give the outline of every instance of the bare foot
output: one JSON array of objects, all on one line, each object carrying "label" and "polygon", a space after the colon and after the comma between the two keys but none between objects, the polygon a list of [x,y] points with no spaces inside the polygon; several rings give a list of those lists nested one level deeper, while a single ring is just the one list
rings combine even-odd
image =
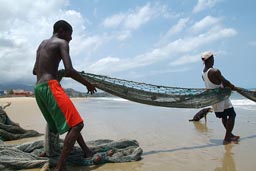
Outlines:
[{"label": "bare foot", "polygon": [[223,140],[223,145],[225,145],[233,143],[234,144],[238,144],[238,140],[236,140],[231,138],[227,140]]},{"label": "bare foot", "polygon": [[240,138],[240,136],[237,136],[232,134],[231,139],[231,140],[238,141]]},{"label": "bare foot", "polygon": [[46,155],[47,157],[46,152],[42,152],[44,153],[40,153],[39,156],[40,157],[46,157]]},{"label": "bare foot", "polygon": [[98,155],[96,156],[95,157],[93,160],[94,165],[95,164],[99,164],[100,160],[101,162],[101,157]]},{"label": "bare foot", "polygon": [[101,164],[99,163],[104,162],[105,158],[108,156],[112,156],[114,154],[114,150],[109,150],[106,152],[104,152],[96,154],[96,155],[93,160],[93,162],[96,166],[96,164]]}]

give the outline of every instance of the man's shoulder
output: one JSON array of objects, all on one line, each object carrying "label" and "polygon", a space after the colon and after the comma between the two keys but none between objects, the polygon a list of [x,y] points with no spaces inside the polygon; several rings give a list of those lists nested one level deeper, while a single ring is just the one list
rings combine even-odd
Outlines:
[{"label": "man's shoulder", "polygon": [[210,78],[211,77],[218,78],[222,75],[220,70],[216,68],[212,68],[209,73]]},{"label": "man's shoulder", "polygon": [[213,73],[219,72],[221,71],[217,68],[211,68],[210,72],[215,72]]},{"label": "man's shoulder", "polygon": [[58,37],[53,37],[47,40],[49,41],[59,43],[66,43],[66,41],[65,40]]},{"label": "man's shoulder", "polygon": [[64,45],[68,44],[67,43],[66,41],[57,37],[51,37],[53,38],[46,39],[42,41],[39,47],[39,48],[47,46],[54,46],[58,47]]},{"label": "man's shoulder", "polygon": [[67,47],[68,46],[68,42],[66,40],[56,37],[54,39],[53,37],[52,43],[56,44],[60,47]]}]

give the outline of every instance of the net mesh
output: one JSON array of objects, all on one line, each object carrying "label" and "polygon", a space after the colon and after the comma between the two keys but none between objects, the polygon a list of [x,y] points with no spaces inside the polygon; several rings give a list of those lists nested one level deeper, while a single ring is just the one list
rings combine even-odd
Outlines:
[{"label": "net mesh", "polygon": [[254,90],[250,90],[242,88],[237,88],[237,92],[243,96],[251,100],[256,102],[256,90],[252,91]]},{"label": "net mesh", "polygon": [[229,97],[232,91],[228,88],[208,89],[208,90],[201,88],[186,88],[174,87],[155,85],[137,82],[100,75],[92,74],[90,73],[80,72],[81,75],[96,87],[111,94],[136,102],[150,105],[166,107],[183,108],[200,108],[214,104],[223,100]]},{"label": "net mesh", "polygon": [[[111,163],[131,162],[140,160],[142,155],[143,151],[139,144],[136,140],[132,140],[126,139],[118,140],[98,139],[100,140],[88,141],[87,143],[90,149],[96,154],[91,158],[84,158],[84,153],[80,147],[76,146],[74,147],[69,155],[67,160],[68,164],[82,166],[89,166],[98,164]],[[59,155],[52,156],[48,157],[37,157],[44,152],[44,142],[41,140],[36,142],[22,144],[18,145],[7,145],[0,141],[0,170],[19,170],[26,169],[39,168],[49,163],[49,165],[56,165]],[[100,156],[101,160],[95,164],[95,156]],[[113,154],[110,156],[107,155],[107,151],[113,150]],[[63,147],[63,140],[61,140],[60,146]],[[41,169],[42,170],[50,170],[49,168]]]}]

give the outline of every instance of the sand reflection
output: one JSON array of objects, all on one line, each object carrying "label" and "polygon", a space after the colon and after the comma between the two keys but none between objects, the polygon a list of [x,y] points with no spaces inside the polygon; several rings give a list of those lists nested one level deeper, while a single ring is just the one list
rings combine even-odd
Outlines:
[{"label": "sand reflection", "polygon": [[193,122],[194,125],[197,131],[201,133],[208,132],[207,122],[201,123],[203,122]]},{"label": "sand reflection", "polygon": [[224,148],[225,148],[225,152],[222,160],[222,166],[220,167],[218,167],[214,170],[217,171],[236,171],[236,167],[235,162],[233,158],[232,147],[233,149],[234,144],[228,144],[230,145],[225,145]]}]

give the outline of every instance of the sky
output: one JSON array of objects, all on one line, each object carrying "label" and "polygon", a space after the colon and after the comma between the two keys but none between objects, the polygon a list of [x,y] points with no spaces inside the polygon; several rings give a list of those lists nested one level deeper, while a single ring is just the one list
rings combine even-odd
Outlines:
[{"label": "sky", "polygon": [[[37,48],[41,41],[52,37],[52,27],[55,22],[61,19],[68,21],[73,27],[73,38],[70,44],[70,54],[73,65],[76,70],[123,79],[159,85],[178,87],[200,88],[205,87],[201,76],[204,65],[200,57],[203,51],[212,51],[215,55],[215,67],[221,71],[225,78],[237,86],[247,88],[256,88],[256,81],[253,69],[256,63],[255,53],[256,45],[256,24],[255,20],[256,12],[256,1],[252,0],[165,0],[132,0],[126,1],[112,0],[22,0],[0,0],[0,84],[13,83],[20,83],[34,86],[36,79],[32,72],[35,60],[35,55]],[[67,78],[62,81],[63,88],[72,88],[86,92],[86,88],[73,80]],[[62,62],[59,69],[63,68]]]}]

